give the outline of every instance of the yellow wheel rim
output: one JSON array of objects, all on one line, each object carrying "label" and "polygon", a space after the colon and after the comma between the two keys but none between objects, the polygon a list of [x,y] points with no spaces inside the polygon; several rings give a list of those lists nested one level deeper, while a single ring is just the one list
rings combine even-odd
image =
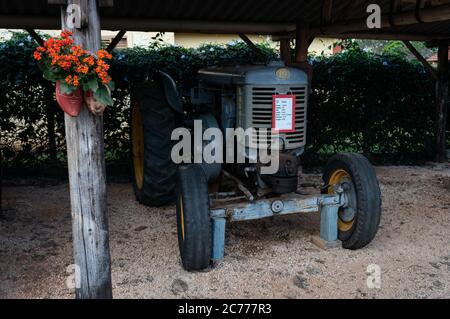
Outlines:
[{"label": "yellow wheel rim", "polygon": [[185,234],[184,225],[184,210],[182,197],[180,194],[180,216],[181,232],[182,240],[184,241]]},{"label": "yellow wheel rim", "polygon": [[[344,170],[343,169],[339,169],[335,171],[334,171],[330,177],[328,184],[329,185],[327,191],[328,194],[334,194],[333,185],[340,184],[344,178],[350,180],[351,180],[351,176]],[[354,217],[351,221],[346,222],[340,218],[338,218],[338,229],[343,232],[347,231],[351,229],[355,221]]]},{"label": "yellow wheel rim", "polygon": [[144,134],[141,114],[139,106],[137,103],[135,103],[132,110],[132,130],[131,128],[132,136],[132,152],[133,162],[135,181],[137,188],[141,189],[143,187],[144,175]]}]

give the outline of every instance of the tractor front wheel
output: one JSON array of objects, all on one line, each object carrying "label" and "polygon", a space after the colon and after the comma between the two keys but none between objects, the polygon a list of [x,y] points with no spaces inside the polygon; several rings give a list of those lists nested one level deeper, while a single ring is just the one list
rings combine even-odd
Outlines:
[{"label": "tractor front wheel", "polygon": [[178,168],[178,181],[177,204],[176,208],[179,249],[183,266],[187,271],[200,270],[208,267],[210,262],[212,245],[212,238],[211,221],[209,209],[209,203],[208,186],[205,174],[200,165],[183,165]]},{"label": "tractor front wheel", "polygon": [[323,174],[323,179],[325,183],[325,192],[329,194],[334,194],[336,187],[341,187],[347,198],[347,205],[339,209],[338,222],[338,235],[344,248],[351,249],[358,249],[363,247],[370,243],[376,235],[380,221],[381,211],[381,196],[378,181],[374,169],[368,160],[363,155],[350,153],[339,153],[329,159]]}]

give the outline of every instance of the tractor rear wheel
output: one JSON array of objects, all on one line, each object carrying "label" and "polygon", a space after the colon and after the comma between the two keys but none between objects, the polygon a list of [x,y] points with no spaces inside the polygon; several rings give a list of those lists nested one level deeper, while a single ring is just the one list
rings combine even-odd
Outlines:
[{"label": "tractor rear wheel", "polygon": [[159,82],[141,83],[135,87],[133,91],[131,101],[132,105],[131,124],[131,141],[133,169],[133,184],[136,197],[139,202],[145,205],[152,206],[160,206],[173,202],[175,198],[176,170],[176,166],[171,159],[171,151],[173,143],[171,140],[171,135],[176,126],[176,121],[174,112],[166,101],[163,85]]},{"label": "tractor rear wheel", "polygon": [[323,174],[323,179],[326,185],[325,192],[329,194],[336,193],[333,187],[341,186],[347,196],[348,202],[347,206],[339,209],[338,224],[338,235],[344,248],[351,249],[358,249],[364,247],[372,241],[378,229],[381,213],[381,196],[378,181],[374,169],[368,160],[362,154],[344,153],[339,153],[329,159]]},{"label": "tractor rear wheel", "polygon": [[211,221],[209,213],[209,204],[208,185],[205,174],[200,165],[181,165],[178,170],[178,180],[177,203],[176,211],[177,215],[178,242],[182,263],[184,268],[189,271],[200,270],[208,267],[210,262],[212,245],[212,238]]}]

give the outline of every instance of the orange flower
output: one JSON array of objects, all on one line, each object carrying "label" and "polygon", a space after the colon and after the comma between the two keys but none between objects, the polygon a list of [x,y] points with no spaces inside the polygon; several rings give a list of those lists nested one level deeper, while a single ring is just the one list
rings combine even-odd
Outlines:
[{"label": "orange flower", "polygon": [[65,76],[65,82],[69,85],[76,87],[80,86],[85,81],[89,81],[93,76],[104,84],[111,82],[111,78],[107,72],[111,66],[103,60],[112,59],[112,55],[105,50],[99,50],[96,55],[90,53],[79,45],[74,45],[71,32],[64,30],[59,38],[50,38],[45,42],[43,46],[36,48],[34,55],[35,60],[47,59],[47,63],[51,63],[58,73],[62,71]]},{"label": "orange flower", "polygon": [[74,46],[71,48],[72,54],[76,57],[78,57],[82,55],[87,53],[86,51],[81,48],[81,46],[77,45],[78,46]]},{"label": "orange flower", "polygon": [[40,53],[36,51],[34,53],[34,58],[39,61],[40,61],[42,57]]},{"label": "orange flower", "polygon": [[104,59],[102,58],[111,59],[112,57],[112,55],[108,52],[105,50],[98,50],[97,55],[99,59]]},{"label": "orange flower", "polygon": [[88,64],[90,66],[94,65],[95,61],[94,63],[94,57],[92,56],[90,56],[85,58],[84,57],[83,62]]},{"label": "orange flower", "polygon": [[66,39],[72,36],[73,34],[73,33],[67,30],[63,30],[61,33],[61,37]]},{"label": "orange flower", "polygon": [[77,72],[80,73],[87,74],[89,69],[90,68],[86,65],[81,65],[77,67]]}]

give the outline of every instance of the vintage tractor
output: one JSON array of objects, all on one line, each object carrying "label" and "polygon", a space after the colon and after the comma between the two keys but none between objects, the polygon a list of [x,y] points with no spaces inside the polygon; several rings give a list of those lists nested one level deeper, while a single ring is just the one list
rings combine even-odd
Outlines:
[{"label": "vintage tractor", "polygon": [[[182,264],[188,270],[202,269],[223,258],[226,221],[232,222],[298,213],[320,213],[320,235],[312,241],[323,247],[333,247],[338,243],[348,249],[359,249],[370,243],[376,234],[380,220],[381,200],[379,185],[373,168],[367,159],[360,154],[340,153],[330,158],[324,170],[322,193],[313,197],[304,195],[298,188],[300,161],[305,146],[307,126],[307,106],[309,90],[308,76],[302,69],[285,66],[283,62],[276,61],[264,64],[206,68],[198,71],[198,84],[191,90],[188,102],[183,103],[173,80],[166,74],[160,73],[156,80],[137,86],[132,98],[132,141],[134,172],[134,185],[138,201],[150,205],[162,205],[175,200],[178,229],[178,238]],[[171,149],[175,142],[171,140],[171,132],[179,125],[194,132],[195,120],[201,121],[203,132],[210,128],[217,128],[224,132],[225,140],[232,138],[225,133],[230,128],[254,129],[255,134],[243,139],[249,142],[242,147],[236,147],[234,157],[241,155],[247,160],[243,163],[218,163],[204,162],[176,165],[171,158]],[[278,141],[277,147],[266,153],[271,154],[276,150],[278,157],[278,170],[264,175],[262,162],[259,153],[252,152],[252,148],[261,142],[268,147]],[[207,143],[217,143],[216,147],[226,147],[213,139]],[[242,140],[236,139],[238,146]]]}]

